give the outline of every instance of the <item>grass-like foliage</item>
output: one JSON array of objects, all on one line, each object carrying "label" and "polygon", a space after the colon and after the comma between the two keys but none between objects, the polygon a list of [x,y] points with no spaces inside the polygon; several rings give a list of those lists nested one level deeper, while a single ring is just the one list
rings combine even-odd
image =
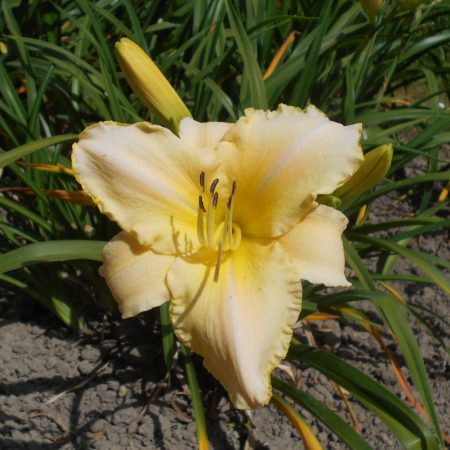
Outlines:
[{"label": "grass-like foliage", "polygon": [[[134,40],[153,57],[197,120],[235,121],[247,106],[274,109],[280,102],[302,107],[312,103],[343,124],[364,123],[362,143],[365,151],[390,142],[395,150],[390,171],[380,185],[339,206],[352,222],[345,233],[345,249],[353,287],[333,294],[321,287],[306,286],[302,320],[340,316],[370,331],[396,367],[396,361],[382,340],[386,331],[392,334],[407,365],[418,396],[415,409],[343,359],[318,348],[298,342],[292,344],[288,359],[317,369],[348,392],[383,421],[405,449],[443,448],[444,440],[434,406],[424,362],[408,319],[413,315],[422,319],[422,326],[431,329],[419,310],[400,297],[390,282],[435,284],[448,293],[450,283],[443,270],[450,264],[439,257],[411,247],[414,237],[449,226],[444,214],[449,180],[448,163],[441,149],[450,139],[449,85],[450,3],[441,0],[423,4],[414,10],[406,10],[389,0],[372,25],[357,2],[352,0],[294,1],[184,1],[77,0],[23,2],[2,0],[0,19],[0,167],[4,167],[0,182],[0,279],[27,292],[72,327],[84,327],[83,312],[91,301],[115,313],[116,305],[97,270],[103,245],[117,232],[117,227],[86,202],[70,170],[70,148],[78,133],[91,123],[104,120],[132,123],[143,119],[155,121],[126,84],[114,57],[114,43],[124,36]],[[273,402],[301,431],[307,428],[296,406],[308,410],[352,449],[371,448],[352,426],[306,392],[274,376],[273,383],[278,392]],[[204,414],[195,365],[186,348],[182,353],[191,390],[200,446],[207,442]],[[397,217],[394,202],[390,220],[371,222],[371,205],[387,196],[390,202],[413,200],[417,205],[415,217]],[[164,355],[169,368],[176,344],[165,307],[161,310]],[[394,265],[400,257],[421,271],[420,275],[396,273]],[[404,166],[416,159],[426,161],[422,172],[407,179]],[[375,308],[379,320],[369,320],[358,303],[369,300]],[[74,299],[71,293],[81,280],[84,291]],[[305,432],[304,439],[314,448],[314,437]],[[399,370],[394,374],[407,386],[405,377]]]}]

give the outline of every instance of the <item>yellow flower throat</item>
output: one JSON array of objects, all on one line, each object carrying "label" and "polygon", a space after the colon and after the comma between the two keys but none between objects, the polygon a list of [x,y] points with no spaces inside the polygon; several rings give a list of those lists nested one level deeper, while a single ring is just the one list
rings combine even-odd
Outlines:
[{"label": "yellow flower throat", "polygon": [[[205,173],[201,171],[200,178],[201,193],[199,197],[197,224],[197,235],[200,243],[203,247],[217,252],[217,261],[214,276],[214,282],[218,281],[219,274],[222,257],[222,253],[232,250],[237,250],[240,245],[242,235],[240,227],[233,222],[233,213],[235,201],[236,181],[233,181],[231,192],[227,200],[226,211],[223,219],[216,227],[216,213],[219,201],[219,195],[216,189],[219,182],[217,178],[212,181],[208,193],[205,187]],[[205,208],[204,196],[208,199],[208,204]]]}]

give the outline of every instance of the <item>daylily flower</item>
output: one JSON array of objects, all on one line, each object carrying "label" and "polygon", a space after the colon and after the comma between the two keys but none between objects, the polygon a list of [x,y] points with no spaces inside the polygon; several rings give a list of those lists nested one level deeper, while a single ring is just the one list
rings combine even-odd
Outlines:
[{"label": "daylily flower", "polygon": [[119,224],[123,231],[105,246],[101,271],[119,305],[124,319],[169,301],[173,330],[181,341],[204,358],[204,365],[223,384],[236,408],[253,408],[267,403],[271,396],[270,373],[285,357],[301,307],[301,279],[330,286],[349,286],[344,274],[344,256],[341,234],[347,223],[346,217],[335,209],[315,203],[316,195],[330,194],[357,170],[363,159],[359,142],[361,125],[343,126],[330,120],[312,105],[305,110],[282,105],[275,112],[248,109],[235,124],[213,122],[199,123],[189,118],[181,120],[178,137],[166,128],[146,123],[127,125],[105,122],[90,127],[83,132],[73,150],[73,166],[78,180],[102,211]]}]

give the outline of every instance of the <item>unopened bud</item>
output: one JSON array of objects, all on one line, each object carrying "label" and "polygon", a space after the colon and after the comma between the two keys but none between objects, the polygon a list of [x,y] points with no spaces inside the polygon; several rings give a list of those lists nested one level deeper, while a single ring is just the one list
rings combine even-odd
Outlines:
[{"label": "unopened bud", "polygon": [[397,0],[397,2],[402,9],[407,10],[413,10],[415,9],[423,3],[424,3],[428,0]]},{"label": "unopened bud", "polygon": [[164,125],[176,132],[178,131],[178,125],[182,118],[191,117],[190,113],[186,106],[157,66],[141,47],[129,39],[123,38],[115,46],[116,54],[119,64],[129,84],[133,90],[140,99],[161,122]]},{"label": "unopened bud", "polygon": [[378,147],[364,155],[364,161],[361,166],[344,185],[334,191],[333,196],[339,197],[342,201],[342,203],[349,203],[363,193],[367,191],[374,186],[385,176],[389,169],[391,164],[393,153],[393,148],[392,144],[387,144]]},{"label": "unopened bud", "polygon": [[381,10],[382,9],[384,4],[384,0],[360,0],[361,5],[364,11],[368,17],[371,23],[374,23],[377,15]]}]

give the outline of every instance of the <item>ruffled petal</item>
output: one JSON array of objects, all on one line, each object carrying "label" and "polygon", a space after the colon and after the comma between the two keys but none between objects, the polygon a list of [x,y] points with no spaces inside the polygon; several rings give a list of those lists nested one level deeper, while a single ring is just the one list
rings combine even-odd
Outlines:
[{"label": "ruffled petal", "polygon": [[150,249],[141,245],[133,235],[122,231],[117,235],[103,248],[103,264],[100,269],[100,273],[105,279],[118,305],[123,318],[132,317],[142,312],[158,306],[169,300],[169,293],[165,281],[166,274],[175,257],[168,255],[156,254]]},{"label": "ruffled petal", "polygon": [[291,231],[278,239],[280,243],[291,255],[297,264],[301,279],[307,280],[312,283],[323,284],[327,286],[351,286],[344,276],[345,259],[342,238],[341,236],[348,222],[346,216],[340,212],[330,207],[321,205],[310,213]]},{"label": "ruffled petal", "polygon": [[213,151],[205,148],[201,153],[193,151],[176,136],[167,129],[144,122],[131,125],[123,125],[110,122],[103,122],[87,128],[80,136],[79,142],[73,145],[72,160],[77,179],[85,190],[94,200],[102,212],[118,223],[123,230],[136,233],[140,244],[151,246],[155,251],[163,253],[186,253],[198,244],[196,236],[196,219],[200,189],[198,182],[200,173],[204,170],[212,174],[219,164]]},{"label": "ruffled petal", "polygon": [[199,149],[203,147],[206,147],[214,149],[232,125],[233,124],[222,122],[208,122],[204,123],[198,122],[190,118],[184,118],[181,122],[179,128],[179,133],[180,139],[191,147]]},{"label": "ruffled petal", "polygon": [[205,367],[218,379],[228,392],[231,400],[237,408],[246,409],[267,404],[271,397],[270,373],[286,355],[292,335],[292,330],[301,309],[301,286],[296,268],[289,256],[277,242],[272,240],[243,240],[239,249],[226,255],[220,269],[218,282],[213,282],[214,264],[207,256],[193,260],[178,257],[168,271],[167,281],[171,297],[171,314],[173,326],[178,337],[195,352],[203,356]]},{"label": "ruffled petal", "polygon": [[283,105],[276,111],[246,110],[245,114],[227,133],[218,148],[229,178],[237,181],[235,209],[235,219],[245,234],[258,237],[273,237],[282,235],[291,229],[315,206],[314,201],[317,194],[330,194],[356,171],[364,159],[359,142],[361,130],[361,124],[347,126],[331,121],[315,107],[311,106],[304,110]]}]

